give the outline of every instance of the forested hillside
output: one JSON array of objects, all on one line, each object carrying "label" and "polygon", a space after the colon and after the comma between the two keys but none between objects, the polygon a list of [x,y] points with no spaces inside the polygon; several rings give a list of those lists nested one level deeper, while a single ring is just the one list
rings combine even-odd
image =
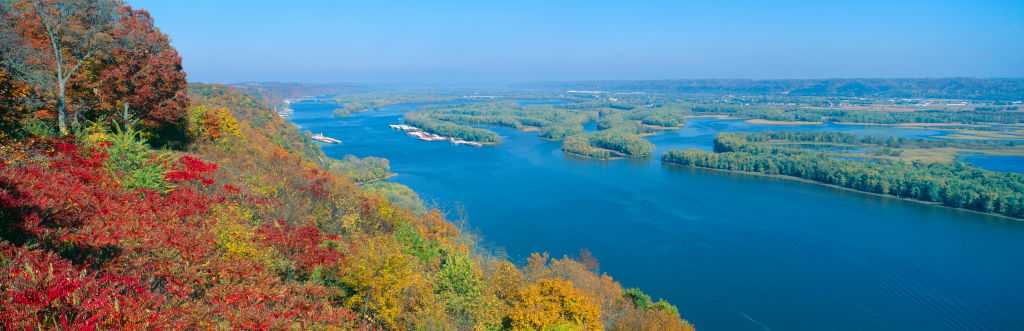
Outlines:
[{"label": "forested hillside", "polygon": [[178,55],[148,13],[115,0],[1,1],[0,52],[0,225],[0,330],[182,329],[501,330],[692,330],[673,305],[653,299],[638,289],[626,289],[599,270],[597,261],[587,253],[578,260],[534,253],[523,266],[487,253],[436,210],[426,210],[408,189],[357,184],[351,177],[353,164],[381,165],[377,160],[338,166],[292,126],[275,115],[269,104],[228,86],[186,83]]}]

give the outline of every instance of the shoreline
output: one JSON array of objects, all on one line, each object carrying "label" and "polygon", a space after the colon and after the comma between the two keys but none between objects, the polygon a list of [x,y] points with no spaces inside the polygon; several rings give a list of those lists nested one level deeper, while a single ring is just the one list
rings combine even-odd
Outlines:
[{"label": "shoreline", "polygon": [[743,122],[750,124],[761,125],[786,126],[810,126],[821,125],[825,122],[796,121],[780,121],[760,119],[748,119]]},{"label": "shoreline", "polygon": [[616,154],[611,157],[607,158],[601,158],[595,157],[580,153],[564,150],[566,149],[559,149],[564,153],[571,156],[584,159],[591,160],[606,161],[626,159],[629,158],[623,153],[607,149],[602,149],[609,151],[614,154]]},{"label": "shoreline", "polygon": [[494,142],[486,142],[467,140],[463,138],[451,136],[445,136],[426,129],[404,124],[390,124],[389,127],[395,130],[401,131],[419,140],[428,142],[439,141],[447,141],[456,145],[467,145],[473,147],[482,147],[500,144],[500,141]]},{"label": "shoreline", "polygon": [[879,123],[857,122],[833,122],[833,124],[840,125],[874,126],[894,127],[915,128],[931,128],[954,127],[961,127],[965,126],[972,127],[983,127],[983,125],[959,123],[932,123],[918,122],[896,123]]},{"label": "shoreline", "polygon": [[[398,174],[396,173],[389,173],[389,174],[381,178],[376,178],[372,180],[364,182],[356,182],[357,185],[361,186],[363,185],[372,184],[377,182],[386,181],[394,177],[398,176]],[[355,182],[354,179],[353,182]]]},{"label": "shoreline", "polygon": [[874,196],[904,201],[954,210],[995,217],[1017,222],[1024,222],[1024,218],[1018,218],[1006,215],[985,212],[963,208],[952,207],[944,205],[939,202],[926,201],[902,197],[894,195],[863,191],[838,185],[825,183],[803,178],[785,175],[776,175],[754,172],[720,169],[688,165],[681,164],[669,161],[661,161],[662,165],[666,165],[674,167],[698,169],[725,173],[738,174],[759,177],[764,177],[805,183]]}]

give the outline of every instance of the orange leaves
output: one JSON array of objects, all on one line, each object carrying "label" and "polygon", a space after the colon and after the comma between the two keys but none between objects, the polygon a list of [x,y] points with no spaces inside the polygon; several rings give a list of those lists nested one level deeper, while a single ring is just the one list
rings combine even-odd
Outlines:
[{"label": "orange leaves", "polygon": [[116,115],[126,103],[145,123],[155,126],[175,123],[184,116],[188,104],[186,75],[181,66],[181,58],[170,44],[169,39],[154,26],[152,17],[144,10],[134,10],[128,6],[122,6],[119,10],[120,20],[111,32],[115,45],[102,61],[97,77],[98,96],[102,103]]},{"label": "orange leaves", "polygon": [[10,134],[20,127],[22,119],[28,116],[29,109],[25,101],[31,91],[30,87],[25,83],[14,78],[8,70],[0,65],[0,110],[0,141],[6,140],[5,136]]},{"label": "orange leaves", "polygon": [[226,107],[208,108],[204,106],[196,106],[188,110],[187,123],[187,131],[190,137],[195,141],[206,141],[217,142],[230,137],[241,137],[241,133],[239,123]]},{"label": "orange leaves", "polygon": [[587,297],[583,295],[573,287],[572,283],[563,280],[547,279],[528,286],[520,290],[513,299],[513,304],[505,323],[513,330],[538,330],[557,326],[573,328],[583,330],[603,330],[603,325],[600,318],[600,306],[596,305]]}]

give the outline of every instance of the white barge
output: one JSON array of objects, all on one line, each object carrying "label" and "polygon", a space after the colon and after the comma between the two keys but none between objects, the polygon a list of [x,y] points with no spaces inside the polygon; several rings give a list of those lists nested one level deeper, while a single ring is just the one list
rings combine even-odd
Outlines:
[{"label": "white barge", "polygon": [[453,144],[460,145],[466,145],[476,147],[481,147],[484,145],[478,142],[468,141],[452,137],[447,137],[423,131],[419,128],[413,126],[402,124],[390,124],[389,127],[396,130],[403,131],[408,135],[424,141],[449,141]]},{"label": "white barge", "polygon": [[310,138],[316,141],[331,144],[337,144],[342,142],[343,141],[337,139],[325,136],[321,133],[319,133],[314,135]]}]

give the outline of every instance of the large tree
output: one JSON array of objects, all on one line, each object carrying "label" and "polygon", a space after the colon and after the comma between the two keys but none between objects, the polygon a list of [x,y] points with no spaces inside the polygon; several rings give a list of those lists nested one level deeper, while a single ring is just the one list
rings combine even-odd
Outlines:
[{"label": "large tree", "polygon": [[119,22],[112,31],[113,46],[109,54],[97,63],[96,85],[94,90],[98,95],[100,109],[116,112],[130,112],[131,117],[141,119],[146,126],[154,127],[171,123],[177,123],[183,116],[188,105],[186,76],[181,65],[181,59],[176,50],[170,45],[168,37],[156,28],[149,13],[144,10],[134,10],[127,6],[119,8]]},{"label": "large tree", "polygon": [[18,35],[4,37],[19,44],[4,46],[13,50],[3,59],[23,77],[52,96],[55,103],[58,127],[62,135],[68,132],[68,114],[75,109],[68,101],[68,86],[88,62],[108,51],[111,45],[111,33],[117,21],[117,9],[123,4],[116,0],[30,0],[12,1],[8,0],[3,2],[4,10],[5,32],[14,32]]},{"label": "large tree", "polygon": [[43,101],[52,114],[55,110],[57,125],[63,135],[67,133],[69,124],[76,124],[78,119],[134,118],[153,129],[172,127],[182,118],[188,103],[186,77],[182,69],[180,56],[170,44],[169,38],[156,28],[150,15],[146,11],[133,9],[119,0],[0,0],[0,14],[5,19],[0,29],[0,50],[3,54],[3,65],[46,97]]},{"label": "large tree", "polygon": [[23,82],[16,80],[4,66],[0,65],[0,141],[13,132],[21,125],[21,121],[27,114],[25,99],[28,98],[31,92],[29,86]]}]

